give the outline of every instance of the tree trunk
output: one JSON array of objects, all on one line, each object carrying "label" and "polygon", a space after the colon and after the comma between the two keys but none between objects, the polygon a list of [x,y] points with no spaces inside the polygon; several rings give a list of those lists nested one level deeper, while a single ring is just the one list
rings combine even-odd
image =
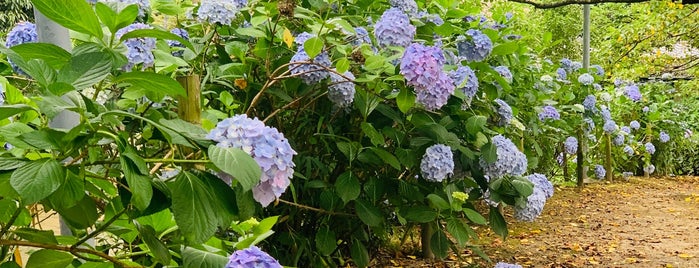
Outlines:
[{"label": "tree trunk", "polygon": [[605,134],[606,138],[606,142],[605,161],[605,168],[606,172],[605,176],[606,180],[611,181],[613,181],[613,176],[612,155],[612,148],[611,135],[609,134]]},{"label": "tree trunk", "polygon": [[585,146],[586,146],[584,134],[582,129],[578,129],[577,132],[578,145],[577,158],[577,165],[576,169],[577,173],[577,186],[580,188],[584,187],[584,181],[586,178],[586,172],[584,167],[585,159],[584,161]]},{"label": "tree trunk", "polygon": [[431,249],[431,238],[434,232],[433,233],[432,225],[429,223],[423,223],[421,226],[421,244],[423,256],[424,259],[432,259],[435,257]]}]

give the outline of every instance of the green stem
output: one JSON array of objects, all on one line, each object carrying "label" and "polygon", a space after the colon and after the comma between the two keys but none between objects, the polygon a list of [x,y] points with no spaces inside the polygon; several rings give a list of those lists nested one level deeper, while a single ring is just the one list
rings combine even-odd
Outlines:
[{"label": "green stem", "polygon": [[5,226],[4,226],[0,232],[0,237],[2,237],[8,232],[10,228],[21,213],[21,212],[23,208],[22,206],[19,206]]},{"label": "green stem", "polygon": [[71,246],[71,250],[72,249],[76,248],[87,241],[91,238],[97,235],[103,231],[107,228],[122,215],[126,212],[126,209],[122,209],[109,220],[101,225],[100,227],[96,229],[92,232],[87,235]]}]

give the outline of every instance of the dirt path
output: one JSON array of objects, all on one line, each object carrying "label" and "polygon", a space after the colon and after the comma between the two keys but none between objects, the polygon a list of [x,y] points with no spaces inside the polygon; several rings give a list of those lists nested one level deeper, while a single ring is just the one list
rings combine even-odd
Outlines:
[{"label": "dirt path", "polygon": [[[542,216],[535,223],[520,223],[509,217],[510,227],[510,237],[503,241],[489,231],[482,232],[481,241],[484,250],[494,262],[501,261],[520,264],[526,267],[699,267],[699,177],[677,177],[673,178],[634,178],[629,182],[590,184],[580,192],[574,188],[556,188],[556,193],[547,203]],[[482,262],[485,267],[492,267]]]}]

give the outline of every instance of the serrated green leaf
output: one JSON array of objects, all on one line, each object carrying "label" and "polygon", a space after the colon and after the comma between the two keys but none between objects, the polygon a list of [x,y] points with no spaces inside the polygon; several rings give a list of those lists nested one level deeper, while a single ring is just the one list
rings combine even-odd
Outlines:
[{"label": "serrated green leaf", "polygon": [[60,1],[50,0],[32,0],[34,8],[53,21],[67,28],[78,32],[92,35],[100,39],[104,36],[98,18],[90,5],[86,1],[80,0],[64,0]]},{"label": "serrated green leaf", "polygon": [[414,206],[412,207],[405,207],[400,209],[401,216],[410,221],[422,223],[425,223],[433,221],[437,218],[438,212],[433,209],[429,207],[425,206]]},{"label": "serrated green leaf", "polygon": [[380,210],[371,204],[363,200],[359,199],[360,200],[355,200],[355,209],[358,217],[366,224],[371,227],[379,226],[383,222],[383,218]]},{"label": "serrated green leaf", "polygon": [[468,242],[469,236],[466,224],[460,219],[454,218],[447,220],[447,230],[451,235],[451,236],[455,238],[459,246],[464,246]]},{"label": "serrated green leaf", "polygon": [[208,155],[214,165],[224,172],[233,176],[246,192],[259,183],[262,173],[260,168],[256,161],[249,155],[240,149],[234,148],[225,148],[212,145],[208,147]]},{"label": "serrated green leaf", "polygon": [[489,215],[490,225],[494,232],[504,238],[504,239],[507,238],[508,233],[507,224],[504,218],[500,213],[497,207],[492,207],[491,205]]},{"label": "serrated green leaf", "polygon": [[316,56],[320,54],[323,48],[323,42],[320,38],[316,37],[313,37],[309,39],[303,44],[305,52],[307,53],[310,59],[314,59]]},{"label": "serrated green leaf", "polygon": [[478,224],[483,225],[487,224],[486,218],[481,215],[481,214],[474,210],[469,208],[464,208],[463,211],[468,219],[472,222]]},{"label": "serrated green leaf", "polygon": [[334,252],[337,247],[337,240],[334,232],[332,231],[327,227],[321,227],[316,234],[315,239],[315,243],[317,251],[322,255],[327,256]]},{"label": "serrated green leaf", "polygon": [[133,71],[121,74],[115,80],[116,83],[125,84],[129,84],[131,89],[137,89],[158,94],[166,94],[173,97],[180,96],[186,96],[186,91],[177,81],[169,77],[157,73]]},{"label": "serrated green leaf", "polygon": [[43,159],[30,162],[15,170],[11,175],[10,182],[12,186],[22,198],[22,202],[26,204],[31,204],[39,201],[49,196],[59,188],[65,176],[65,171],[58,161],[51,159]]},{"label": "serrated green leaf", "polygon": [[31,254],[28,259],[26,264],[26,268],[64,268],[73,261],[73,255],[66,252],[47,249],[41,249]]},{"label": "serrated green leaf", "polygon": [[368,252],[366,248],[363,244],[362,242],[355,238],[354,238],[350,247],[350,254],[352,258],[352,259],[357,267],[367,267],[369,264],[369,257]]},{"label": "serrated green leaf", "polygon": [[430,243],[430,247],[433,253],[437,258],[442,259],[446,258],[448,254],[449,247],[449,243],[448,239],[444,233],[440,228],[432,235]]},{"label": "serrated green leaf", "polygon": [[339,176],[335,184],[335,188],[337,193],[344,203],[348,203],[349,201],[354,200],[359,196],[361,190],[361,186],[357,178],[352,173],[348,171]]}]

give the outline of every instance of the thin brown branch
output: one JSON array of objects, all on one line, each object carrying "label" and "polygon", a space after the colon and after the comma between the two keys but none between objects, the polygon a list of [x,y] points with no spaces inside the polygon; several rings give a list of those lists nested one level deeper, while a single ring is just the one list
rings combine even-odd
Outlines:
[{"label": "thin brown branch", "polygon": [[12,240],[0,240],[0,246],[22,246],[55,250],[68,252],[79,258],[86,258],[78,253],[83,253],[95,255],[100,257],[113,263],[119,267],[140,267],[136,266],[130,265],[121,261],[114,257],[102,252],[95,250],[87,248],[72,248],[69,246],[65,246],[49,244],[44,244],[26,241]]},{"label": "thin brown branch", "polygon": [[560,7],[570,5],[596,4],[605,3],[636,3],[647,2],[651,0],[564,0],[555,2],[545,3],[537,1],[525,0],[510,0],[508,1],[519,3],[528,4],[540,9],[547,9]]},{"label": "thin brown branch", "polygon": [[303,209],[331,215],[342,216],[354,217],[357,215],[345,213],[329,211],[317,208],[304,205],[300,204],[294,202],[281,199],[278,199],[277,198],[278,202],[294,206]]}]

